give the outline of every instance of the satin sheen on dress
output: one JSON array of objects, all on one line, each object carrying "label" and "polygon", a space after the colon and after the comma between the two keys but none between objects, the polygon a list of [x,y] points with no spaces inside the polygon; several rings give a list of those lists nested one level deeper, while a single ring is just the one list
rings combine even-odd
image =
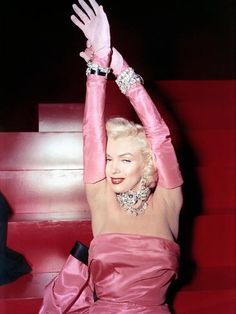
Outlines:
[{"label": "satin sheen on dress", "polygon": [[[57,313],[77,313],[84,314],[88,313],[97,314],[135,314],[139,313],[148,314],[165,314],[170,313],[167,304],[165,303],[166,293],[171,282],[176,278],[178,269],[180,249],[177,243],[160,237],[143,235],[116,233],[107,233],[95,236],[91,242],[89,250],[89,264],[87,270],[87,279],[84,270],[87,266],[76,260],[69,258],[69,263],[74,263],[65,267],[66,271],[66,275],[64,279],[62,272],[58,280],[49,286],[44,301],[45,308],[40,313],[50,314]],[[69,293],[65,279],[67,276],[70,271],[70,278],[73,282],[73,289]],[[70,308],[63,306],[64,301],[68,301],[73,294],[79,296],[72,303]],[[93,284],[94,285],[98,300],[94,302],[91,296]],[[72,273],[76,274],[76,271],[82,271],[82,278],[77,278],[77,285]]]},{"label": "satin sheen on dress", "polygon": [[109,233],[96,236],[91,242],[89,260],[92,280],[95,284],[95,288],[98,299],[88,313],[145,313],[156,314],[169,313],[165,300],[166,292],[171,282],[176,276],[178,267],[179,255],[179,246],[175,243],[169,240],[152,236],[135,235],[125,234]]}]

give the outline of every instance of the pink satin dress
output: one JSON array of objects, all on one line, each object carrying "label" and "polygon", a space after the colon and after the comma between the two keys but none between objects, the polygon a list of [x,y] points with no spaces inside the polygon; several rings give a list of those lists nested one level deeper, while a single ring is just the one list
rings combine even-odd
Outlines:
[{"label": "pink satin dress", "polygon": [[[165,299],[167,290],[170,284],[177,277],[180,250],[178,244],[170,240],[154,236],[148,236],[118,233],[108,233],[97,235],[91,242],[89,250],[89,262],[88,266],[76,261],[77,264],[67,264],[60,276],[57,282],[52,283],[48,288],[44,302],[45,307],[41,309],[40,313],[74,313],[85,314],[89,313],[96,314],[135,314],[139,313],[146,314],[165,314],[170,313]],[[76,296],[70,306],[63,307],[63,303],[68,302],[72,295]],[[96,295],[98,299],[94,303],[93,296],[93,287],[95,287]],[[75,280],[74,274],[79,271],[81,272],[80,277]],[[68,283],[75,287],[69,292],[68,289]],[[71,258],[69,263],[74,262]],[[67,284],[68,275],[70,279]]]}]

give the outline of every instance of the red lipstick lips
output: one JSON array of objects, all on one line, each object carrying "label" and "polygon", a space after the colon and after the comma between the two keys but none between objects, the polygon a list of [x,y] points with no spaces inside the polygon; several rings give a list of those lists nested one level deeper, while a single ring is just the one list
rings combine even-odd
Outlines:
[{"label": "red lipstick lips", "polygon": [[119,184],[123,182],[124,180],[124,178],[111,178],[111,179],[112,184]]}]

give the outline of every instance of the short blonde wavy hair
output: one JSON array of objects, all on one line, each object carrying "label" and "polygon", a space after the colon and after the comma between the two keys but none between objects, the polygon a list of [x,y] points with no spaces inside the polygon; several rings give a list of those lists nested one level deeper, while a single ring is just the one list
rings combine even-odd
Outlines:
[{"label": "short blonde wavy hair", "polygon": [[144,171],[143,177],[144,177],[146,181],[146,185],[152,187],[156,186],[157,180],[157,170],[154,155],[152,151],[149,143],[146,136],[145,131],[143,126],[135,123],[122,117],[117,117],[115,118],[111,118],[107,120],[106,124],[106,128],[107,136],[116,139],[122,137],[132,137],[137,144],[146,161],[146,165]]}]

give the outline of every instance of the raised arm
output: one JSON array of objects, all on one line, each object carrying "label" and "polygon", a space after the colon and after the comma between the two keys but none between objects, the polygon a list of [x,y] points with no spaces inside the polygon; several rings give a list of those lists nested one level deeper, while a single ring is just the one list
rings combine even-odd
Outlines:
[{"label": "raised arm", "polygon": [[71,20],[82,30],[87,40],[87,46],[86,53],[82,51],[81,56],[88,61],[86,92],[86,97],[83,124],[83,146],[84,168],[84,179],[85,183],[96,183],[105,178],[105,154],[106,138],[104,122],[104,108],[105,102],[106,78],[108,71],[108,66],[110,63],[111,48],[110,50],[110,30],[106,15],[103,10],[102,6],[99,6],[94,0],[90,0],[91,8],[84,0],[79,0],[79,6],[75,4],[72,6],[76,14],[71,16]]},{"label": "raised arm", "polygon": [[167,189],[172,189],[181,186],[183,182],[173,145],[172,144],[169,130],[165,122],[162,118],[151,98],[148,94],[142,83],[143,83],[142,79],[139,75],[135,74],[134,70],[130,68],[118,51],[113,47],[113,52],[111,66],[115,75],[117,76],[116,82],[121,90],[129,99],[140,119],[143,125],[155,156],[158,172],[158,185]]}]

